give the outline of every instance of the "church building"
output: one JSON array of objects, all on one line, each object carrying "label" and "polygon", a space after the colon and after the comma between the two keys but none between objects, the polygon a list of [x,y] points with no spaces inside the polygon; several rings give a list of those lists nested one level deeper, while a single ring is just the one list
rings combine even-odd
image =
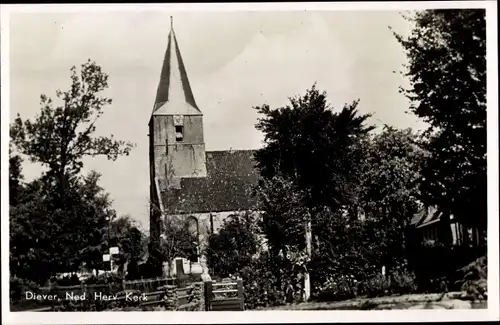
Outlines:
[{"label": "church building", "polygon": [[[203,102],[199,106],[190,85],[188,76],[175,33],[172,25],[171,27],[152,114],[149,123],[150,180],[150,235],[152,247],[158,246],[163,230],[164,220],[170,216],[179,216],[185,219],[196,233],[200,254],[209,234],[216,232],[226,216],[250,210],[254,207],[255,200],[251,192],[258,179],[258,171],[254,169],[253,150],[239,150],[205,151],[203,116]],[[204,259],[199,257],[202,264]]]}]

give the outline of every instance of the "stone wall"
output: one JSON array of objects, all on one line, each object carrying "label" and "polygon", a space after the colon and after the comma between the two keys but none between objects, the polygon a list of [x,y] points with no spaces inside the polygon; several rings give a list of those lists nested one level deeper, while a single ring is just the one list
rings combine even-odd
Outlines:
[{"label": "stone wall", "polygon": [[190,295],[188,298],[184,298],[182,303],[180,300],[179,293],[180,289],[174,285],[168,285],[161,288],[163,290],[165,290],[165,295],[163,299],[163,306],[166,310],[177,311],[203,311],[205,307],[205,303],[204,282],[196,282],[192,284],[192,288],[190,291]]},{"label": "stone wall", "polygon": [[204,311],[205,309],[205,295],[204,291],[205,287],[203,282],[198,282],[193,284],[194,287],[192,292],[193,296],[191,300],[188,304],[180,305],[174,310],[179,311]]}]

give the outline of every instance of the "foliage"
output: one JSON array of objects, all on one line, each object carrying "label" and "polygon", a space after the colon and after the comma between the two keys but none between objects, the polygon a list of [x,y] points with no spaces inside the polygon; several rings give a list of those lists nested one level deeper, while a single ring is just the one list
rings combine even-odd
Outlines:
[{"label": "foliage", "polygon": [[25,297],[25,293],[26,291],[37,292],[39,287],[40,286],[36,283],[32,281],[28,280],[24,280],[20,278],[14,277],[10,277],[10,282],[9,286],[10,294],[10,299],[14,301],[18,301]]},{"label": "foliage", "polygon": [[[306,226],[311,218],[310,210],[305,204],[305,195],[289,177],[279,174],[269,179],[262,178],[257,189],[258,209],[261,213],[259,224],[261,233],[264,237],[268,256],[266,260],[267,265],[263,268],[274,274],[272,278],[276,281],[273,285],[273,289],[268,289],[268,299],[280,299],[289,291],[288,301],[299,299],[303,289],[302,277],[307,268],[309,257],[306,252]],[[268,303],[277,303],[278,301],[268,301]],[[279,300],[282,304],[285,300]],[[292,291],[294,298],[290,295]]]},{"label": "foliage", "polygon": [[358,292],[358,283],[351,274],[351,276],[340,275],[334,278],[333,277],[327,280],[324,284],[317,288],[315,295],[315,298],[321,301],[332,301],[345,300],[353,298],[357,296]]},{"label": "foliage", "polygon": [[241,269],[241,266],[251,263],[253,256],[258,252],[260,244],[257,235],[258,231],[256,217],[250,211],[243,214],[234,214],[225,219],[221,228],[218,233],[210,236],[209,240],[209,244],[206,249],[207,262],[210,269],[217,275],[223,277],[238,273]]},{"label": "foliage", "polygon": [[137,278],[139,275],[138,265],[145,253],[145,247],[144,243],[146,235],[141,232],[133,219],[129,216],[125,215],[110,221],[109,237],[110,235],[108,247],[117,246],[119,249],[119,254],[113,256],[113,260],[122,272],[126,274],[127,278]]},{"label": "foliage", "polygon": [[[321,294],[345,298],[359,294],[360,284],[374,277],[384,265],[388,272],[396,274],[402,270],[407,258],[406,236],[411,216],[417,211],[422,164],[425,160],[427,152],[421,148],[418,134],[409,129],[402,131],[386,125],[378,134],[371,134],[373,127],[367,124],[368,115],[357,115],[357,101],[336,114],[326,103],[326,93],[320,93],[314,86],[304,96],[292,99],[289,106],[273,109],[265,105],[256,109],[265,116],[259,119],[257,128],[265,134],[265,147],[257,152],[256,158],[262,178],[257,189],[258,210],[262,212],[261,229],[269,249],[273,275],[282,294],[295,278],[307,269],[310,273],[313,290]],[[312,259],[305,255],[305,223],[311,221],[313,240]],[[410,277],[395,274],[399,287],[394,291],[413,290]]]},{"label": "foliage", "polygon": [[14,206],[18,205],[20,198],[21,200],[23,189],[23,185],[22,164],[23,161],[21,156],[14,153],[13,149],[11,144],[9,144],[9,202],[10,206]]},{"label": "foliage", "polygon": [[408,224],[412,215],[416,212],[418,207],[417,199],[420,194],[418,185],[421,175],[421,167],[427,154],[421,147],[417,134],[410,129],[399,130],[386,125],[382,131],[363,143],[363,147],[366,152],[362,166],[361,182],[363,191],[361,198],[363,210],[366,215],[378,218],[384,215],[391,215],[403,228]]},{"label": "foliage", "polygon": [[412,102],[411,111],[428,123],[425,140],[426,148],[430,153],[423,170],[421,192],[424,203],[428,205],[438,204],[447,206],[457,219],[468,225],[485,229],[487,216],[486,191],[486,24],[484,9],[469,9],[453,10],[429,10],[417,12],[406,18],[415,26],[408,37],[394,34],[404,49],[409,61],[404,74],[410,81],[410,87],[401,90]]},{"label": "foliage", "polygon": [[165,219],[162,234],[160,237],[160,242],[159,255],[163,261],[169,264],[167,277],[170,277],[170,274],[172,267],[173,260],[177,257],[190,258],[193,253],[193,251],[197,249],[198,242],[198,238],[191,230],[188,222],[181,217],[169,216]]},{"label": "foliage", "polygon": [[470,263],[459,270],[463,277],[459,282],[461,285],[461,289],[466,292],[475,299],[487,299],[487,260],[486,256],[483,256]]},{"label": "foliage", "polygon": [[92,173],[83,179],[74,181],[66,192],[66,202],[72,204],[70,209],[59,208],[53,209],[50,203],[52,198],[49,184],[44,184],[41,180],[36,180],[26,185],[23,197],[19,204],[11,208],[10,215],[11,274],[43,283],[52,274],[58,272],[78,271],[84,265],[89,269],[97,268],[101,265],[102,255],[105,246],[103,240],[107,224],[106,219],[114,215],[114,211],[110,207],[111,203],[107,195],[97,184],[100,175]]},{"label": "foliage", "polygon": [[[11,126],[11,134],[12,140],[18,150],[33,162],[37,162],[49,168],[48,177],[56,179],[60,192],[67,186],[67,182],[74,176],[79,174],[83,165],[82,158],[86,156],[94,156],[103,155],[110,159],[114,160],[123,155],[128,155],[132,147],[132,143],[116,140],[112,137],[94,136],[96,129],[95,123],[103,113],[103,108],[112,102],[110,98],[102,97],[98,94],[108,87],[108,77],[96,63],[90,60],[81,66],[81,70],[78,75],[75,67],[71,67],[71,87],[66,91],[56,90],[56,97],[63,103],[55,108],[53,100],[45,95],[41,96],[41,110],[34,121],[27,119],[23,120],[19,114]],[[64,195],[63,191],[58,194]]]},{"label": "foliage", "polygon": [[396,271],[392,273],[390,278],[391,280],[391,285],[390,289],[392,294],[402,294],[413,293],[418,291],[418,287],[416,283],[416,277],[414,273],[406,270],[401,271]]},{"label": "foliage", "polygon": [[304,195],[290,178],[279,175],[277,175],[269,179],[262,179],[257,189],[258,205],[258,210],[262,211],[260,227],[265,238],[271,254],[286,256],[288,247],[297,246],[302,249],[305,248],[305,231],[304,224],[307,220],[308,209],[304,205]]},{"label": "foliage", "polygon": [[242,214],[235,214],[226,219],[218,233],[211,236],[207,251],[208,265],[214,272],[216,276],[223,277],[238,275],[243,279],[245,305],[245,309],[254,309],[258,307],[269,306],[283,303],[284,299],[282,284],[278,279],[283,259],[279,258],[272,259],[267,251],[263,250],[259,238],[261,231],[259,227],[259,220],[254,213],[249,212]]},{"label": "foliage", "polygon": [[55,278],[55,277],[50,280],[49,281],[50,285],[63,286],[71,286],[78,285],[82,284],[78,276],[74,273],[73,274],[64,276],[59,278]]},{"label": "foliage", "polygon": [[399,130],[389,126],[385,126],[381,133],[375,135],[364,145],[366,153],[362,168],[360,198],[360,205],[366,221],[364,226],[371,242],[376,245],[377,250],[380,254],[380,263],[389,268],[393,267],[407,259],[407,232],[412,216],[417,212],[420,205],[418,199],[420,195],[419,184],[421,176],[422,165],[428,153],[421,146],[417,134],[410,129]]},{"label": "foliage", "polygon": [[386,275],[378,274],[364,281],[360,284],[359,293],[371,297],[398,294],[405,294],[418,292],[414,274],[406,269],[392,272]]},{"label": "foliage", "polygon": [[[107,88],[107,76],[94,62],[90,61],[82,65],[80,75],[76,71],[76,67],[71,69],[71,85],[69,90],[64,92],[58,90],[55,95],[62,103],[55,107],[53,100],[44,95],[41,96],[41,110],[34,120],[22,119],[19,114],[10,128],[11,143],[10,152],[10,189],[12,193],[10,204],[10,270],[13,275],[43,283],[52,275],[59,272],[78,271],[82,266],[88,269],[99,268],[102,264],[102,254],[107,248],[106,231],[108,222],[115,214],[108,194],[98,184],[101,175],[93,171],[84,176],[80,172],[83,165],[82,159],[86,156],[104,155],[113,160],[122,155],[128,155],[132,145],[109,137],[94,136],[96,122],[103,112],[104,106],[112,102],[108,99],[98,94]],[[27,157],[29,161],[40,163],[48,169],[38,179],[26,184],[22,183],[21,164],[22,160],[21,155]]]},{"label": "foliage", "polygon": [[409,268],[415,273],[416,279],[416,283],[420,292],[429,292],[433,293],[451,291],[462,291],[463,275],[458,270],[480,257],[485,255],[482,247],[472,247],[463,245],[455,246],[446,245],[440,242],[432,241],[422,241],[417,245],[412,245],[408,251],[409,259]]},{"label": "foliage", "polygon": [[124,279],[122,275],[121,274],[113,273],[103,273],[105,274],[100,274],[96,276],[92,276],[83,282],[87,285],[96,284],[122,284],[122,283]]},{"label": "foliage", "polygon": [[370,278],[363,282],[362,287],[362,292],[369,297],[374,297],[386,295],[390,294],[390,289],[391,283],[389,278],[379,273],[375,276]]},{"label": "foliage", "polygon": [[277,266],[267,252],[262,252],[257,258],[253,259],[251,263],[242,267],[241,272],[241,276],[243,280],[244,289],[245,309],[256,309],[260,307],[268,307],[282,304],[285,300],[284,291],[277,276],[275,271]]},{"label": "foliage", "polygon": [[[50,250],[52,234],[55,232],[53,228],[49,226],[45,219],[48,213],[47,209],[44,205],[44,199],[42,191],[42,184],[36,181],[27,185],[23,192],[23,197],[18,205],[10,207],[9,237],[10,243],[10,274],[17,277],[37,281],[49,277],[46,271],[51,258],[50,254]],[[41,249],[35,249],[36,246]]]},{"label": "foliage", "polygon": [[174,280],[174,284],[179,288],[183,288],[188,286],[194,283],[202,281],[201,280],[201,276],[198,274],[185,274],[179,275],[177,274]]},{"label": "foliage", "polygon": [[376,238],[376,233],[373,228],[369,227],[372,223],[351,220],[347,215],[341,215],[333,213],[330,209],[325,209],[316,213],[317,227],[318,231],[314,232],[315,242],[315,246],[311,262],[308,267],[311,271],[311,280],[313,288],[317,288],[331,278],[342,274],[358,281],[370,276],[379,270],[380,256],[381,252],[378,248]]},{"label": "foliage", "polygon": [[415,281],[415,274],[406,270],[400,271],[395,271],[387,275],[383,275],[380,273],[375,274],[374,276],[368,277],[360,281],[356,280],[353,275],[344,275],[342,274],[333,276],[318,288],[315,298],[320,301],[334,301],[345,300],[361,296],[374,297],[396,294],[405,294],[417,292],[417,287]]},{"label": "foliage", "polygon": [[301,97],[290,98],[290,104],[284,107],[272,109],[267,105],[256,107],[257,112],[263,116],[259,118],[256,128],[264,133],[265,146],[256,152],[257,167],[264,178],[272,179],[275,175],[281,175],[294,181],[297,187],[303,191],[308,206],[329,206],[335,208],[347,203],[349,196],[349,183],[356,174],[351,163],[352,153],[349,149],[351,144],[357,142],[359,137],[366,135],[373,127],[364,125],[369,115],[359,115],[357,109],[358,101],[346,106],[339,112],[335,112],[327,103],[326,93],[318,91],[314,85]]},{"label": "foliage", "polygon": [[384,265],[389,272],[397,270],[409,258],[406,244],[409,239],[406,235],[411,217],[418,207],[417,198],[419,194],[418,183],[421,165],[426,153],[419,146],[418,135],[409,130],[398,130],[386,125],[382,132],[363,139],[356,144],[364,154],[364,159],[357,161],[359,173],[357,196],[358,205],[353,218],[353,213],[346,209],[335,211],[328,209],[316,209],[314,213],[315,227],[313,231],[315,240],[312,260],[309,266],[313,287],[322,287],[328,279],[338,274],[352,275],[357,282],[373,277]]}]

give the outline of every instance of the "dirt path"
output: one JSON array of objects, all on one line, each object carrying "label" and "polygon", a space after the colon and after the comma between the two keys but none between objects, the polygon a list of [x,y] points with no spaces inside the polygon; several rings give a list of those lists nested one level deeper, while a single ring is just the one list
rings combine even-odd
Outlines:
[{"label": "dirt path", "polygon": [[371,298],[359,298],[345,301],[335,302],[311,302],[287,305],[269,308],[266,310],[382,310],[405,309],[466,309],[487,308],[487,301],[474,303],[466,299],[465,293],[457,292],[443,294],[418,294],[395,296]]}]

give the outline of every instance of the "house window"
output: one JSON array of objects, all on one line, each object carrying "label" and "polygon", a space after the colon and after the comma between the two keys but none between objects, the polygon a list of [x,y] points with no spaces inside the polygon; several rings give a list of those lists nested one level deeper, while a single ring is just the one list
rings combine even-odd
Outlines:
[{"label": "house window", "polygon": [[175,127],[175,133],[176,141],[181,142],[179,141],[183,141],[183,126],[179,125],[178,125],[176,126]]},{"label": "house window", "polygon": [[453,245],[460,245],[460,233],[459,226],[456,222],[451,224],[452,236],[452,241]]},{"label": "house window", "polygon": [[438,239],[438,237],[437,228],[433,228],[431,234],[431,239],[435,241],[439,240]]}]

